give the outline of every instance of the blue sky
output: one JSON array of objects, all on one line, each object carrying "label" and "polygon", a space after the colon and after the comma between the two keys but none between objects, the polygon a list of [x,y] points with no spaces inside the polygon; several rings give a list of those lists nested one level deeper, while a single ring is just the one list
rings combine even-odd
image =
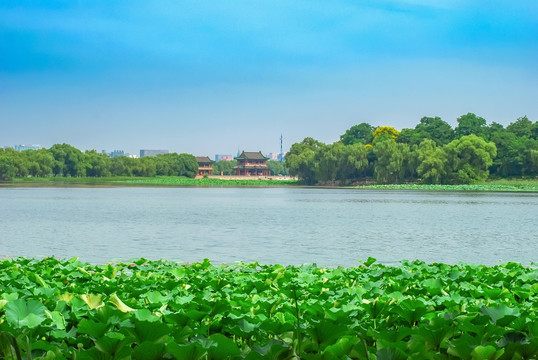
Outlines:
[{"label": "blue sky", "polygon": [[120,149],[134,153],[143,148],[162,148],[212,157],[217,153],[236,153],[238,149],[278,153],[280,133],[285,137],[285,148],[307,136],[326,142],[333,142],[352,125],[365,122],[375,125],[391,125],[397,128],[414,127],[422,116],[439,116],[454,126],[458,116],[470,112],[505,125],[524,115],[536,122],[538,115],[538,2],[532,0],[494,1],[387,0],[383,1],[239,0],[73,1],[45,1],[5,0],[0,3],[0,146],[35,143],[48,147],[55,143],[69,143],[81,149]]}]

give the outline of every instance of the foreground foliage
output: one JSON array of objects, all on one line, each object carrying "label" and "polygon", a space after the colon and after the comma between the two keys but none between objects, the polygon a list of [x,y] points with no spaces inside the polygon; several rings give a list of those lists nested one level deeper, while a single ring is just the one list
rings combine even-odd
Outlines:
[{"label": "foreground foliage", "polygon": [[538,268],[513,263],[497,266],[427,264],[420,262],[405,263],[396,267],[374,265],[371,258],[360,267],[328,269],[312,265],[292,266],[248,264],[213,266],[207,261],[188,265],[143,259],[130,263],[91,265],[72,259],[66,261],[49,258],[38,260],[20,258],[0,261],[0,359],[36,358],[57,359],[289,359],[536,359],[538,355]]}]

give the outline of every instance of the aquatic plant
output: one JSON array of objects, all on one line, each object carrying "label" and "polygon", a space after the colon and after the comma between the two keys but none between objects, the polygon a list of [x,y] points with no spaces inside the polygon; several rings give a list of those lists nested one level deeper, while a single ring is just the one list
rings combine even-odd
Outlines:
[{"label": "aquatic plant", "polygon": [[127,263],[95,265],[80,262],[76,259],[62,260],[51,258],[40,260],[20,258],[0,261],[0,359],[63,358],[90,359],[283,359],[290,358],[313,359],[535,359],[538,355],[538,271],[537,267],[510,263],[498,266],[429,264],[421,262],[404,262],[399,266],[391,267],[377,264],[373,258],[352,268],[324,268],[313,265],[294,266],[262,265],[257,263],[213,266],[208,260],[199,263],[185,264],[142,259]]}]

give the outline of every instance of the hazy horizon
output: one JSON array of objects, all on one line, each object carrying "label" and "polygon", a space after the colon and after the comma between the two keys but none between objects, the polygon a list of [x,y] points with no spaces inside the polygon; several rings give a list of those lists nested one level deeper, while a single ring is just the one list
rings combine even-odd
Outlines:
[{"label": "hazy horizon", "polygon": [[215,154],[236,154],[238,150],[280,152],[280,134],[284,136],[284,151],[307,136],[331,144],[351,126],[365,121],[375,126],[387,125],[400,129],[416,126],[422,116],[439,116],[454,127],[459,116],[471,112],[505,126],[526,114],[532,122],[537,120],[538,68],[538,3],[523,0],[482,2],[476,1],[394,0],[353,2],[342,0],[332,2],[290,1],[133,1],[126,3],[105,1],[81,2],[50,1],[42,3],[7,0],[0,5],[0,147],[34,143],[48,148],[56,143],[68,143],[82,150],[121,150],[136,154],[142,149],[163,149],[214,158]]}]

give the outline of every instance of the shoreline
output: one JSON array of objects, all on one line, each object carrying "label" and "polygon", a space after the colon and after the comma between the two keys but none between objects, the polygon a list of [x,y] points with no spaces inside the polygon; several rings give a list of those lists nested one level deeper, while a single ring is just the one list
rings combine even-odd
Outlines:
[{"label": "shoreline", "polygon": [[126,187],[183,187],[216,188],[228,187],[241,188],[284,188],[291,187],[306,188],[329,189],[376,190],[400,190],[423,191],[484,192],[513,192],[538,193],[538,180],[530,179],[493,180],[478,184],[447,185],[407,184],[396,184],[340,185],[304,185],[289,177],[262,177],[258,178],[231,176],[214,176],[206,178],[162,177],[144,178],[140,177],[74,178],[53,177],[49,178],[24,178],[0,183],[0,188],[50,187],[88,187],[103,188]]}]

